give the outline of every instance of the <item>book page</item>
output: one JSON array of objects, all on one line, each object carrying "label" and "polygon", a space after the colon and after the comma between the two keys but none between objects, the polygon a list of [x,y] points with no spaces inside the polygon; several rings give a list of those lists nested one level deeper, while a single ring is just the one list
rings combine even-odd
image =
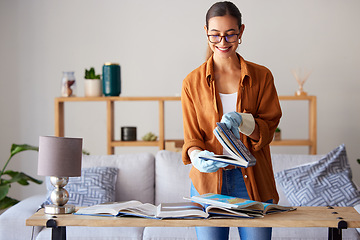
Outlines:
[{"label": "book page", "polygon": [[248,211],[244,210],[232,209],[222,207],[211,205],[210,205],[206,208],[206,212],[209,213],[210,217],[238,217],[247,218],[262,217],[263,215],[257,211]]},{"label": "book page", "polygon": [[84,207],[79,209],[76,213],[77,214],[105,214],[112,215],[116,216],[121,209],[125,209],[131,207],[138,206],[142,204],[141,202],[133,200],[133,201],[120,202],[112,203],[107,203],[95,205],[88,207]]},{"label": "book page", "polygon": [[156,216],[160,218],[190,218],[188,217],[197,218],[206,218],[209,216],[208,215],[204,210],[203,206],[201,204],[192,202],[183,202],[179,203],[161,203],[158,207],[157,213]]},{"label": "book page", "polygon": [[[145,204],[138,205],[131,207],[126,208],[119,210],[119,215],[126,214],[126,215],[143,216],[152,217],[156,217],[156,209],[157,207],[149,203],[145,203]],[[134,214],[131,214],[132,213]]]},{"label": "book page", "polygon": [[262,203],[255,201],[240,198],[229,196],[218,194],[210,193],[209,193],[197,196],[193,196],[191,199],[192,201],[204,203],[213,205],[217,206],[221,206],[226,208],[235,209],[250,209],[254,211],[263,211],[263,207]]}]

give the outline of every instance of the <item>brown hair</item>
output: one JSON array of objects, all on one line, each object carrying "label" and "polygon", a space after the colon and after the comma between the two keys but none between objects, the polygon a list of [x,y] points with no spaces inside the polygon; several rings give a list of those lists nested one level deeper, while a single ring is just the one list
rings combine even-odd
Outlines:
[{"label": "brown hair", "polygon": [[[229,15],[237,19],[239,29],[241,28],[242,22],[242,17],[241,13],[234,3],[228,1],[224,1],[222,2],[217,2],[211,6],[207,12],[206,17],[206,28],[208,28],[208,23],[211,18],[214,17]],[[213,52],[212,51],[209,46],[208,46],[206,54],[206,60],[211,56]]]}]

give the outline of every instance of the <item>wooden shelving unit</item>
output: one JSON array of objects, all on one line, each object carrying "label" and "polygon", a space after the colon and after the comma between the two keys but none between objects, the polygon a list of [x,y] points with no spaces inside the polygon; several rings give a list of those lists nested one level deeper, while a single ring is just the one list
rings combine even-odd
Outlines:
[{"label": "wooden shelving unit", "polygon": [[[161,151],[165,148],[164,129],[164,103],[167,101],[180,101],[180,97],[60,97],[55,99],[55,136],[64,137],[64,102],[88,102],[101,101],[106,102],[107,126],[107,154],[114,154],[114,148],[122,146],[158,146]],[[119,141],[115,140],[114,135],[114,103],[118,101],[157,101],[159,110],[159,135],[157,141]]]},{"label": "wooden shelving unit", "polygon": [[[164,118],[164,105],[166,101],[181,101],[180,97],[59,97],[55,99],[55,136],[63,137],[65,135],[64,116],[65,102],[106,102],[107,126],[107,154],[114,154],[114,147],[131,146],[157,146],[161,150],[165,149],[164,126],[165,125]],[[157,101],[159,110],[159,134],[158,141],[119,141],[114,139],[114,103],[118,101]],[[277,146],[309,146],[309,154],[316,154],[317,150],[317,137],[316,96],[279,96],[280,101],[309,101],[309,139],[282,140],[278,141],[273,141],[270,145]]]},{"label": "wooden shelving unit", "polygon": [[278,141],[274,141],[270,144],[273,146],[308,146],[309,148],[309,154],[317,154],[317,107],[316,96],[279,96],[279,100],[282,101],[308,101],[309,105],[308,110],[309,108],[309,130],[308,139],[286,139]]}]

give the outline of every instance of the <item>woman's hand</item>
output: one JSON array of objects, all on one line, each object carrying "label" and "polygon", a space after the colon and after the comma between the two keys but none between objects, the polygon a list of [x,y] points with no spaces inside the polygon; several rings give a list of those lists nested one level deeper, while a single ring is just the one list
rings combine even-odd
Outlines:
[{"label": "woman's hand", "polygon": [[255,129],[255,121],[253,116],[249,113],[240,113],[233,111],[235,112],[230,112],[223,115],[221,122],[225,124],[228,129],[232,131],[235,136],[240,140],[240,136],[239,131],[247,136],[251,136]]},{"label": "woman's hand", "polygon": [[206,160],[199,158],[201,157],[212,156],[215,154],[212,152],[210,152],[206,150],[203,151],[199,150],[192,150],[190,154],[190,158],[193,165],[196,168],[201,172],[206,173],[216,172],[219,168],[222,168],[228,166],[228,164],[210,160]]}]

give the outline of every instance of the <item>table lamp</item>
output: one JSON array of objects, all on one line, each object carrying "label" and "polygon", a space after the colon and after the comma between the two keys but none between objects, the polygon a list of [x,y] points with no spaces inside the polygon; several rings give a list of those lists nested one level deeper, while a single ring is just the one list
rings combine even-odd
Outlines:
[{"label": "table lamp", "polygon": [[39,143],[38,166],[38,175],[43,176],[50,176],[50,182],[56,188],[51,192],[50,198],[53,204],[45,206],[45,213],[50,214],[62,214],[73,213],[75,210],[75,206],[66,204],[69,199],[69,193],[64,188],[68,182],[69,177],[81,176],[82,145],[82,138],[71,138],[47,136],[39,136]]}]

